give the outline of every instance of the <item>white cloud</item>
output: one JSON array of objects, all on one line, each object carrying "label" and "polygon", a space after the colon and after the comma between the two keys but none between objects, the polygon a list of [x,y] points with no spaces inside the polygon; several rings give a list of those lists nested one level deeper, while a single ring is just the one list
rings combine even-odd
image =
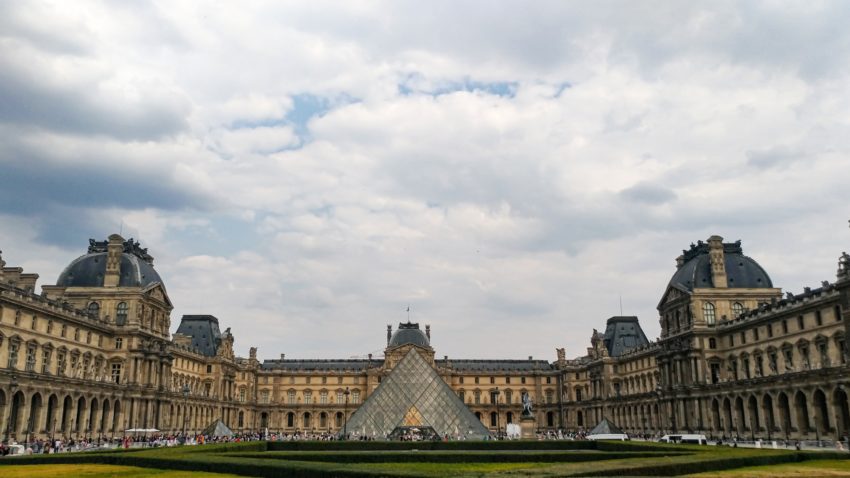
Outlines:
[{"label": "white cloud", "polygon": [[581,355],[591,331],[619,312],[619,296],[652,338],[659,332],[655,308],[681,248],[715,233],[744,241],[745,252],[761,262],[777,284],[795,290],[829,277],[846,238],[848,157],[848,7],[837,1],[799,7],[774,3],[586,4],[541,1],[526,5],[443,2],[254,3],[238,7],[180,1],[119,5],[92,2],[7,4],[0,8],[0,78],[7,87],[0,94],[0,215],[19,235],[0,230],[5,257],[39,268],[47,282],[85,247],[87,236],[103,238],[121,225],[151,248],[179,314],[212,312],[234,331],[240,353],[257,344],[263,357],[342,357],[381,351],[385,324],[404,320],[408,302],[417,321],[431,323],[437,353],[458,357],[553,357],[552,348],[567,346],[569,355]]}]

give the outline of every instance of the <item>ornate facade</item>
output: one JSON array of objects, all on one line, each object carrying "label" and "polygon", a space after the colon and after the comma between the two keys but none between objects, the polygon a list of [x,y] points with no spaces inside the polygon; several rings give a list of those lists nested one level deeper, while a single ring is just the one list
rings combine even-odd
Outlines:
[{"label": "ornate facade", "polygon": [[519,419],[523,392],[532,397],[538,429],[588,429],[606,416],[630,433],[658,433],[666,431],[703,431],[719,436],[808,439],[845,436],[850,428],[847,389],[846,328],[850,320],[850,256],[842,255],[837,280],[799,294],[782,294],[759,264],[743,254],[740,243],[724,243],[717,235],[684,251],[658,306],[662,333],[658,341],[648,342],[636,317],[612,317],[601,334],[594,329],[586,355],[568,361],[564,349],[557,349],[557,361],[438,359],[430,342],[430,327],[403,323],[394,331],[388,326],[385,356],[342,360],[271,359],[260,362],[254,347],[247,358],[233,356],[234,338],[229,328],[221,332],[218,319],[210,315],[183,316],[175,333],[170,335],[172,303],[150,255],[135,242],[113,234],[106,242],[90,241],[88,252],[68,265],[55,284],[34,291],[38,276],[0,262],[0,430],[20,441],[26,436],[109,437],[131,429],[157,429],[169,433],[197,433],[218,418],[237,432],[264,429],[275,432],[338,432],[412,347],[420,354],[492,433]]}]

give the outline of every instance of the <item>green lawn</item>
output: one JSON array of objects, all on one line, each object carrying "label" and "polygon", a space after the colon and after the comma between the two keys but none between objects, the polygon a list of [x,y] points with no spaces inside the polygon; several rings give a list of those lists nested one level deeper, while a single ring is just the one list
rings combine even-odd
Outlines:
[{"label": "green lawn", "polygon": [[772,478],[776,477],[789,478],[795,477],[804,478],[837,477],[850,477],[850,460],[812,460],[798,463],[766,466],[746,467],[718,472],[710,472],[688,475],[689,477],[710,478],[726,478],[730,477],[743,478]]},{"label": "green lawn", "polygon": [[238,475],[201,472],[193,472],[170,470],[99,464],[60,464],[56,465],[34,465],[6,467],[1,470],[3,478],[45,477],[62,478],[66,477],[107,478],[113,477],[130,478],[152,477],[161,478],[179,478],[183,477],[196,478],[237,478]]},{"label": "green lawn", "polygon": [[382,477],[461,478],[484,477],[628,476],[771,477],[813,477],[850,476],[850,454],[834,452],[815,452],[679,445],[675,446],[640,442],[481,442],[432,444],[364,442],[325,443],[315,442],[275,443],[254,442],[237,444],[34,456],[0,459],[0,476],[7,478],[27,476],[143,477],[206,477],[210,478],[240,476],[270,477],[285,476],[312,477]]}]

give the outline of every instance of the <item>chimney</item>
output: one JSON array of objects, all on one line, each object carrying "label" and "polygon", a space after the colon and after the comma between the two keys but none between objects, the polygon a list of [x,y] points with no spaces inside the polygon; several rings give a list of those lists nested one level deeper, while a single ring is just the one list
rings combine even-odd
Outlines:
[{"label": "chimney", "polygon": [[280,355],[280,359],[281,361],[285,360],[285,353],[281,353]]},{"label": "chimney", "polygon": [[387,326],[387,345],[389,345],[392,333],[391,325],[389,323]]},{"label": "chimney", "polygon": [[712,281],[715,288],[728,288],[726,269],[725,268],[725,257],[722,237],[714,235],[708,239],[710,264],[711,264]]},{"label": "chimney", "polygon": [[119,234],[114,234],[109,236],[108,240],[106,266],[106,271],[104,279],[104,287],[117,287],[120,279],[120,265],[123,248],[124,239]]},{"label": "chimney", "polygon": [[428,324],[426,324],[426,336],[430,342],[431,337],[430,334],[430,325]]}]

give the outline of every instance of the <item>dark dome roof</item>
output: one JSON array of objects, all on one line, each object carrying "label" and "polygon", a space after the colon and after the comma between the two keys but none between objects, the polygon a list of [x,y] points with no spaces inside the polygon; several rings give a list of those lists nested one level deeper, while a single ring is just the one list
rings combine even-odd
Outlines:
[{"label": "dark dome roof", "polygon": [[407,344],[411,344],[423,347],[430,347],[429,339],[423,331],[419,329],[418,323],[400,323],[398,329],[393,333],[387,347],[395,347]]},{"label": "dark dome roof", "polygon": [[[741,241],[733,243],[723,243],[728,288],[773,288],[772,281],[764,269],[754,260],[742,253]],[[694,288],[711,288],[715,287],[712,280],[711,268],[709,254],[709,245],[700,240],[696,245],[692,245],[690,250],[684,251],[682,258],[684,262],[678,269],[671,279],[669,285],[692,292]]]},{"label": "dark dome roof", "polygon": [[[107,260],[106,243],[99,243],[91,240],[88,254],[79,257],[70,263],[59,276],[56,285],[64,287],[103,287]],[[152,265],[153,258],[148,255],[146,249],[142,249],[131,239],[124,243],[124,250],[121,255],[119,285],[121,287],[144,287],[157,282],[162,283],[162,280]]]}]

